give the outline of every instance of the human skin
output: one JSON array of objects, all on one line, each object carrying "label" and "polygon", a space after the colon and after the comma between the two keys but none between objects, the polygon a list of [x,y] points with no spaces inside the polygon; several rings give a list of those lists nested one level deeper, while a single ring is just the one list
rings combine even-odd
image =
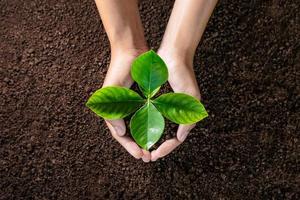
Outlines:
[{"label": "human skin", "polygon": [[[200,99],[200,92],[195,75],[193,67],[193,61],[196,49],[199,43],[209,19],[217,3],[217,0],[176,0],[172,12],[160,47],[158,53],[166,63],[169,71],[169,77],[168,81],[174,92],[186,93]],[[189,133],[195,126],[195,124],[190,125],[179,125],[175,138],[167,140],[155,150],[151,152],[151,161],[155,161],[159,158],[166,156],[184,141]]]},{"label": "human skin", "polygon": [[[169,82],[174,92],[181,92],[186,93],[200,99],[200,93],[193,69],[193,60],[196,49],[202,36],[208,21],[218,0],[176,0],[158,53],[166,63],[169,71]],[[131,62],[140,54],[148,50],[144,35],[136,0],[96,0],[96,4],[109,39],[111,48],[111,61],[109,67],[103,86],[115,85],[129,87],[133,84],[130,74]],[[185,140],[188,134],[195,125],[179,125],[177,132],[176,137],[166,141],[155,150],[151,152],[141,149],[131,138],[124,136],[126,131],[124,120],[106,120],[106,123],[111,132],[113,137],[133,156],[138,159],[142,158],[144,162],[154,161],[167,155],[171,152]]]},{"label": "human skin", "polygon": [[[148,50],[144,36],[144,33],[138,9],[138,4],[137,0],[95,0],[98,9],[110,43],[111,53],[111,58],[109,67],[102,87],[113,85],[116,86],[123,86],[128,88],[132,85],[133,81],[130,75],[131,63],[138,55]],[[125,136],[126,130],[125,124],[123,119],[117,120],[105,120],[108,127],[112,135],[131,155],[137,159],[141,158],[146,162],[150,162],[150,152],[142,149],[129,137]]]}]

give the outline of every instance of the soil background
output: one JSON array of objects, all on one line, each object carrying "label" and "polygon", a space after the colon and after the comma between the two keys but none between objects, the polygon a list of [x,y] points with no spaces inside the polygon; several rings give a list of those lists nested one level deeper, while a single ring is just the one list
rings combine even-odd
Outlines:
[{"label": "soil background", "polygon": [[[247,0],[236,1],[224,0],[219,2],[211,19],[197,51],[194,64],[204,103],[208,109],[210,117],[198,124],[183,144],[170,155],[156,162],[147,164],[130,156],[111,136],[103,121],[96,116],[83,105],[93,91],[101,87],[109,63],[110,53],[109,44],[93,0],[0,0],[0,76],[1,91],[0,180],[0,199],[162,199],[299,199],[300,189],[299,160],[300,156],[299,125],[299,89],[300,37],[299,0],[275,0],[271,1]],[[151,48],[157,50],[161,41],[173,3],[171,0],[145,0],[140,2],[140,9],[147,39]],[[167,127],[166,134],[172,134],[177,130],[175,125]]]}]

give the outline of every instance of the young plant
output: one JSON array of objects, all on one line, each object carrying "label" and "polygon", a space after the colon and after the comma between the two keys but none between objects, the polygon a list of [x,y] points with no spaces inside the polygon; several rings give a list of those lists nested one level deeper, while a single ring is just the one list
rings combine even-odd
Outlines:
[{"label": "young plant", "polygon": [[134,113],[130,121],[130,128],[131,134],[137,144],[144,149],[148,150],[161,138],[165,124],[163,116],[175,123],[180,124],[193,124],[207,117],[208,115],[204,107],[199,100],[189,95],[181,93],[166,93],[154,99],[151,98],[159,91],[161,85],[162,85],[168,80],[168,72],[165,62],[153,51],[151,50],[137,57],[133,62],[131,70],[131,75],[133,79],[137,83],[145,98],[142,98],[139,94],[132,90],[124,87],[114,86],[105,87],[98,90],[90,97],[86,104],[91,110],[104,119],[120,119]]}]

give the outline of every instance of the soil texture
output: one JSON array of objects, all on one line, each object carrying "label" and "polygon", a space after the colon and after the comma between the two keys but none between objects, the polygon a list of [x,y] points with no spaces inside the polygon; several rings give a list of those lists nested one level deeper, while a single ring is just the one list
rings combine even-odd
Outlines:
[{"label": "soil texture", "polygon": [[[109,64],[110,54],[109,44],[97,10],[93,0],[0,0],[0,84],[1,88],[0,109],[0,199],[34,199],[38,200],[55,199],[199,199],[299,199],[300,171],[299,111],[300,27],[300,2],[293,0],[246,0],[236,1],[224,0],[219,2],[210,20],[195,57],[194,65],[203,100],[209,112],[210,116],[196,126],[183,144],[168,156],[155,162],[146,164],[130,156],[111,136],[103,121],[86,108],[84,104],[93,91],[101,87]],[[139,5],[147,39],[150,47],[157,50],[161,41],[174,1],[170,0],[143,0]],[[177,126],[170,124],[166,130],[167,135],[174,134]]]}]

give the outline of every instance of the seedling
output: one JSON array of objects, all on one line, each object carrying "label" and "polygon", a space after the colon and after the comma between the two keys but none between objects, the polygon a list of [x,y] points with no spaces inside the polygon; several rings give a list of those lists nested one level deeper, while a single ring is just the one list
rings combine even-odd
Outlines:
[{"label": "seedling", "polygon": [[148,150],[161,138],[165,124],[163,116],[173,122],[180,124],[193,124],[207,117],[208,115],[204,107],[199,100],[189,95],[181,93],[166,93],[154,99],[152,99],[159,90],[161,86],[168,80],[168,72],[165,62],[153,51],[151,50],[137,57],[133,62],[131,69],[131,75],[133,79],[137,83],[145,98],[141,97],[139,94],[132,90],[124,87],[114,86],[105,87],[98,90],[90,97],[86,104],[92,111],[102,118],[111,120],[123,118],[133,113],[134,113],[130,121],[130,132],[136,143],[144,149]]}]

